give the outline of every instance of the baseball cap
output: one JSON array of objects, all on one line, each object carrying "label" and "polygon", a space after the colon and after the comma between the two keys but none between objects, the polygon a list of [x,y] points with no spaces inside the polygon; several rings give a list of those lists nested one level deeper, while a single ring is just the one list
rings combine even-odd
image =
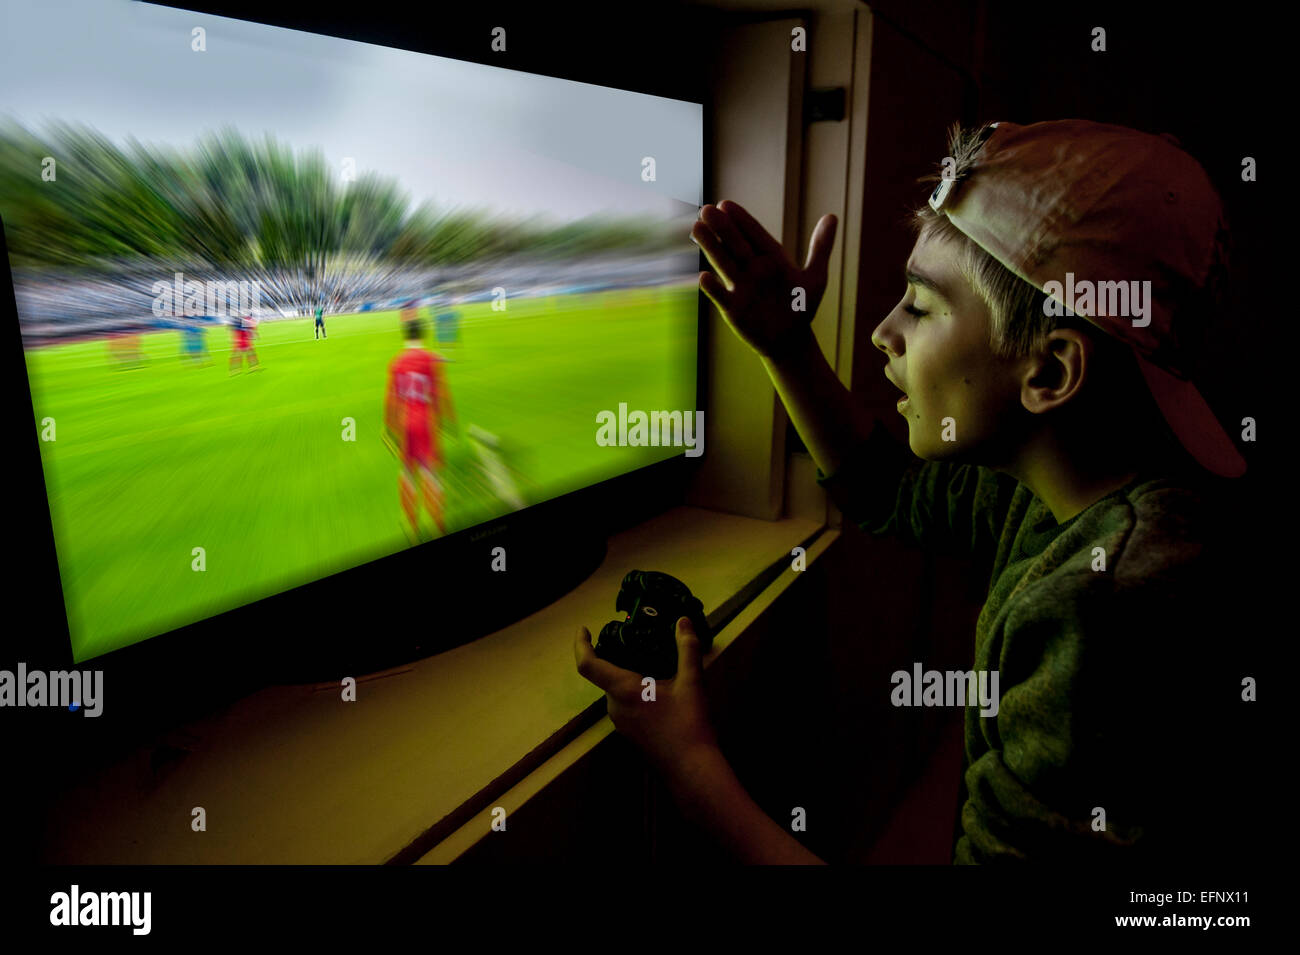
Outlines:
[{"label": "baseball cap", "polygon": [[968,175],[940,182],[928,201],[932,208],[1017,276],[1054,298],[1063,308],[1131,346],[1145,382],[1175,437],[1204,468],[1223,477],[1239,477],[1247,464],[1188,375],[1176,320],[1180,305],[1205,288],[1227,230],[1221,201],[1203,168],[1168,134],[1154,135],[1118,126],[1075,119],[1022,125],[1002,121],[987,128]]}]

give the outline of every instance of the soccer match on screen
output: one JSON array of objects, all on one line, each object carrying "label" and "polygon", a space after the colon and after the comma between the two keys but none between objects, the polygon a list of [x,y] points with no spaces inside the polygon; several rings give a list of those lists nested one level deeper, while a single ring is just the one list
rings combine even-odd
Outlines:
[{"label": "soccer match on screen", "polygon": [[[289,31],[275,58],[245,34],[244,24],[216,19],[198,49],[172,49],[114,21],[112,42],[89,28],[72,35],[43,28],[4,46],[6,80],[23,109],[0,118],[1,207],[74,653],[78,662],[683,452],[662,446],[604,447],[594,437],[602,408],[694,409],[698,255],[689,238],[698,186],[644,176],[644,157],[694,120],[673,101]],[[63,66],[54,77],[33,66],[56,57]],[[643,128],[643,136],[620,136],[616,123]]]}]

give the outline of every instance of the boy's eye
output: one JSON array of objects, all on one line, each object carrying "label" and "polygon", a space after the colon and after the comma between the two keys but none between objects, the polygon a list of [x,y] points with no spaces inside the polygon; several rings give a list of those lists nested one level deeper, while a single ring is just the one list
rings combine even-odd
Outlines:
[{"label": "boy's eye", "polygon": [[918,309],[912,305],[906,305],[904,308],[906,312],[918,318],[923,317],[929,313]]}]

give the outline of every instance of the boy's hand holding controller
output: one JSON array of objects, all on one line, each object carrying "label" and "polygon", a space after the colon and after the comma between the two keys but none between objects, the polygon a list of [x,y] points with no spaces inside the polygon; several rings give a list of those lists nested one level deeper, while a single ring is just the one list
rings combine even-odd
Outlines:
[{"label": "boy's hand holding controller", "polygon": [[655,681],[653,703],[644,699],[643,676],[598,657],[592,645],[591,634],[585,626],[576,633],[575,654],[579,674],[606,692],[608,714],[618,731],[638,745],[671,782],[690,770],[696,761],[720,755],[704,691],[700,644],[689,619],[683,616],[676,621],[677,669],[673,679]]},{"label": "boy's hand holding controller", "polygon": [[608,713],[620,733],[632,739],[659,769],[684,815],[715,834],[742,862],[753,864],[820,864],[821,860],[801,845],[788,831],[770,819],[746,792],[719,747],[709,716],[703,682],[700,643],[687,616],[676,620],[677,668],[673,679],[656,681],[654,703],[643,699],[643,676],[596,656],[588,629],[579,627],[574,643],[579,674],[606,691]]},{"label": "boy's hand holding controller", "polygon": [[[713,302],[735,333],[762,357],[778,357],[808,331],[827,287],[829,258],[834,242],[838,219],[829,213],[821,218],[810,240],[806,265],[801,269],[787,256],[782,245],[742,207],[729,199],[717,205],[705,205],[690,234],[718,274],[700,274],[700,288]],[[795,287],[805,289],[804,311],[793,310]]]}]

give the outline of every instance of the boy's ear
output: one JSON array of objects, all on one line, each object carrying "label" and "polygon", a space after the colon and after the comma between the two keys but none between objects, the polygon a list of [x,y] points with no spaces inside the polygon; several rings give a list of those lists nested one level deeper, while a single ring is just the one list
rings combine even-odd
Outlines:
[{"label": "boy's ear", "polygon": [[1074,399],[1083,389],[1085,382],[1101,372],[1096,365],[1096,352],[1088,335],[1080,330],[1066,327],[1054,329],[1048,333],[1042,348],[1025,360],[1021,375],[1022,404],[1032,413],[1043,413]]}]

